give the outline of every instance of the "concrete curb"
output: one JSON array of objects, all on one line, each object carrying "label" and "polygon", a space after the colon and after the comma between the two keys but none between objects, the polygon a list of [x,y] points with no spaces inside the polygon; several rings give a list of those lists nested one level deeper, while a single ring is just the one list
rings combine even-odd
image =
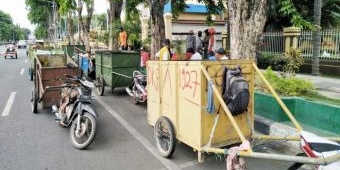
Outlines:
[{"label": "concrete curb", "polygon": [[[255,120],[254,127],[256,131],[266,135],[275,136],[299,136],[299,135],[296,129],[290,126],[279,123],[273,121],[260,116],[255,115]],[[300,150],[299,143],[298,141],[286,141],[284,145],[288,146],[291,151],[295,151]]]}]

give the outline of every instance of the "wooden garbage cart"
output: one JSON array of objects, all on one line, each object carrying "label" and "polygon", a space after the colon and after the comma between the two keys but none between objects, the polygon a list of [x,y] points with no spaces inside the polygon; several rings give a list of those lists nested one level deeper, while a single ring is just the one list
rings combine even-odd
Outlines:
[{"label": "wooden garbage cart", "polygon": [[96,79],[95,83],[96,85],[98,94],[103,95],[105,87],[110,87],[112,92],[115,88],[122,87],[126,87],[130,85],[132,80],[132,75],[134,70],[140,70],[140,56],[139,52],[125,51],[117,51],[99,50],[95,52],[95,57]]},{"label": "wooden garbage cart", "polygon": [[28,70],[29,78],[32,82],[35,75],[35,65],[34,60],[36,59],[37,55],[46,55],[59,54],[63,54],[65,53],[61,50],[56,49],[52,49],[52,47],[34,46],[30,46],[28,50],[28,55],[30,62],[30,66]]},{"label": "wooden garbage cart", "polygon": [[[235,131],[215,95],[214,96],[215,113],[211,114],[206,111],[207,99],[208,82],[201,70],[201,66],[205,67],[212,78],[213,76],[213,81],[218,88],[221,89],[224,66],[233,68],[237,65],[241,65],[242,72],[249,84],[251,95],[247,112],[234,117],[236,122],[240,125],[242,132],[247,139],[251,138],[254,125],[254,107],[253,103],[254,95],[254,70],[252,67],[252,61],[247,61],[234,60],[221,62],[217,61],[149,61],[147,66],[148,88],[148,101],[147,106],[148,113],[147,115],[148,123],[155,127],[155,131],[157,131],[156,121],[164,121],[172,130],[170,136],[174,136],[178,140],[188,145],[198,151],[199,159],[201,159],[201,148],[206,146],[215,147],[220,147],[241,142],[236,131]],[[215,126],[215,133],[211,134],[216,118],[216,114],[219,114],[219,120]],[[174,138],[170,141],[174,142]]]},{"label": "wooden garbage cart", "polygon": [[[60,97],[60,91],[61,86],[66,80],[65,74],[73,76],[79,75],[79,70],[76,63],[72,59],[65,55],[59,54],[51,55],[44,54],[42,55],[37,55],[34,59],[35,71],[34,84],[34,88],[32,91],[32,100],[31,98],[32,106],[32,112],[37,114],[38,110],[38,103],[41,103],[41,108],[44,109],[52,106],[53,105],[59,105]],[[67,67],[67,63],[71,63],[74,67]]]}]

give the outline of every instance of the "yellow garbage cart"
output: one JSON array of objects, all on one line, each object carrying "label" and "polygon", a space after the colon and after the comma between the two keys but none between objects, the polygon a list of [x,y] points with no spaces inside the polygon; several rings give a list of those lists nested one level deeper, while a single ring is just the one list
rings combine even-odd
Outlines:
[{"label": "yellow garbage cart", "polygon": [[[249,157],[294,162],[299,163],[291,167],[295,168],[305,164],[312,164],[324,166],[340,165],[340,152],[336,152],[329,156],[325,157],[312,157],[289,155],[261,153],[253,151],[248,141],[252,139],[271,140],[301,141],[302,145],[304,138],[302,134],[306,134],[291,113],[265,78],[252,60],[225,60],[223,61],[149,61],[147,64],[147,88],[148,92],[147,111],[147,117],[148,123],[154,127],[154,136],[156,147],[160,155],[164,157],[170,157],[174,152],[177,140],[193,148],[198,154],[198,162],[204,161],[202,155],[204,152],[228,155],[236,155],[242,157]],[[272,95],[273,95],[292,122],[301,136],[280,136],[254,135],[254,85],[255,73],[264,81]],[[249,86],[249,101],[247,109],[243,113],[233,116],[222,97],[222,90],[224,67],[233,68],[240,67],[242,75]],[[215,105],[215,110],[211,112],[206,111],[207,103]],[[221,149],[221,147],[232,145],[242,143],[239,147],[233,148],[225,148]],[[323,137],[327,140],[340,141],[340,138],[331,138]]]},{"label": "yellow garbage cart", "polygon": [[[147,66],[148,88],[147,118],[150,125],[155,126],[156,122],[166,122],[173,129],[170,135],[174,135],[176,139],[190,146],[198,151],[199,160],[201,157],[201,148],[206,147],[220,147],[241,142],[239,137],[221,106],[215,95],[214,96],[215,113],[208,113],[206,110],[207,100],[208,82],[201,70],[201,66],[205,68],[219,90],[221,90],[223,72],[225,66],[232,68],[237,66],[241,67],[243,75],[249,84],[250,100],[247,112],[234,117],[237,124],[240,125],[242,133],[247,139],[251,138],[254,125],[254,107],[253,103],[254,95],[254,70],[252,66],[252,61],[231,60],[231,61],[149,61]],[[175,149],[170,147],[170,153],[165,154],[166,157],[171,156],[171,152]],[[216,115],[219,115],[219,120],[216,120]]]}]

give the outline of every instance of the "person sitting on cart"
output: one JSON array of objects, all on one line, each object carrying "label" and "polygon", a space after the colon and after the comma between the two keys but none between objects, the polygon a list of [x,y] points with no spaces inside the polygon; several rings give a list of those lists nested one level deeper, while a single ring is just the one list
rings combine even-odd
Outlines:
[{"label": "person sitting on cart", "polygon": [[189,47],[186,51],[185,58],[185,60],[190,60],[192,56],[195,52],[195,50],[194,49],[190,47],[190,49]]},{"label": "person sitting on cart", "polygon": [[222,47],[220,48],[216,51],[215,55],[217,59],[217,60],[221,60],[230,59],[226,56],[226,52],[225,51]]},{"label": "person sitting on cart", "polygon": [[202,60],[203,48],[202,47],[198,47],[195,53],[192,55],[190,60]]},{"label": "person sitting on cart", "polygon": [[119,43],[120,43],[119,45],[122,51],[123,50],[128,50],[127,41],[127,33],[124,29],[123,26],[120,26],[119,29],[120,29],[119,36]]},{"label": "person sitting on cart", "polygon": [[170,39],[164,39],[163,42],[164,47],[159,50],[159,52],[157,52],[156,57],[158,56],[160,61],[165,60],[169,60],[171,59],[170,54],[171,54],[170,49]]},{"label": "person sitting on cart", "polygon": [[141,61],[140,65],[141,67],[141,71],[145,71],[146,65],[146,63],[149,59],[149,54],[147,49],[148,48],[144,46],[144,47],[141,48],[141,54],[140,52]]}]

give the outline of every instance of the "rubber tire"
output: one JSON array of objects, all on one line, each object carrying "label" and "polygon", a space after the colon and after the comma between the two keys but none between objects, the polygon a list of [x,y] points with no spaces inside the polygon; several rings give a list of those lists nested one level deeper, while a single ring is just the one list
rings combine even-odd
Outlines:
[{"label": "rubber tire", "polygon": [[[138,105],[139,103],[139,101],[134,98],[136,97],[130,97],[132,96],[128,95],[130,100],[133,104]],[[133,88],[134,88],[134,87],[133,86]],[[132,90],[131,89],[131,91],[132,91]]]},{"label": "rubber tire", "polygon": [[33,90],[32,91],[32,102],[31,100],[32,104],[32,113],[38,113],[38,94],[36,89],[35,89]]},{"label": "rubber tire", "polygon": [[141,103],[138,101],[133,97],[129,96],[130,101],[134,104],[137,105]]},{"label": "rubber tire", "polygon": [[75,139],[76,138],[75,133],[78,116],[76,116],[72,123],[70,130],[70,137],[72,145],[77,149],[81,150],[86,148],[87,147],[93,142],[96,135],[96,121],[95,117],[91,114],[85,111],[83,117],[87,117],[91,121],[92,127],[92,133],[91,133],[89,138],[85,143],[81,144],[77,143]]},{"label": "rubber tire", "polygon": [[[171,122],[167,117],[161,116],[163,117],[158,118],[154,127],[154,138],[156,147],[160,155],[167,158],[171,157],[175,150],[176,144],[176,136],[173,124]],[[166,127],[168,132],[169,138],[168,149],[166,150],[163,149],[160,142],[160,137],[158,134],[158,133],[160,126],[163,122],[164,123],[164,127]]]},{"label": "rubber tire", "polygon": [[98,84],[97,88],[96,86],[96,91],[98,95],[103,96],[105,89],[105,84],[104,80],[100,75],[99,78],[98,76],[96,80]]},{"label": "rubber tire", "polygon": [[29,78],[32,82],[33,80],[33,73],[32,68],[29,68],[28,72],[29,74]]}]

